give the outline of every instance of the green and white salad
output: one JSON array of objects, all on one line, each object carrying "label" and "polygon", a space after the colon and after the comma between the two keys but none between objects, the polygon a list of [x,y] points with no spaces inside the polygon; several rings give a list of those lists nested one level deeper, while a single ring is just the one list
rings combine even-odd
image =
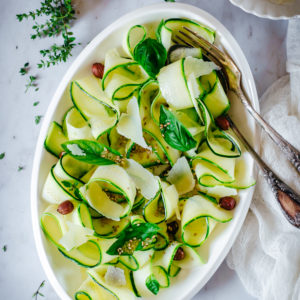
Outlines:
[{"label": "green and white salad", "polygon": [[45,141],[45,148],[59,159],[51,169],[44,185],[42,193],[43,200],[49,204],[41,217],[41,227],[49,241],[53,243],[62,255],[80,265],[86,274],[85,279],[74,296],[78,300],[118,299],[123,300],[159,295],[159,291],[172,285],[172,280],[183,269],[199,267],[205,263],[198,251],[215,227],[231,221],[236,201],[237,191],[252,186],[255,181],[249,176],[239,143],[229,128],[218,125],[231,105],[221,84],[218,67],[201,55],[201,49],[189,48],[175,44],[174,35],[182,25],[186,25],[213,44],[215,37],[215,31],[188,19],[169,19],[161,21],[154,32],[146,26],[136,25],[129,29],[123,47],[107,51],[104,63],[95,63],[90,76],[72,81],[70,85],[70,98],[73,104],[66,112],[61,123],[52,122]]}]

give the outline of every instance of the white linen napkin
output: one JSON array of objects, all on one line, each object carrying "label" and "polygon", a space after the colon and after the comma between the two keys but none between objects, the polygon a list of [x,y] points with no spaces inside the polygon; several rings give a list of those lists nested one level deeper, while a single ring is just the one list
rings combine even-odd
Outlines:
[{"label": "white linen napkin", "polygon": [[[300,230],[295,228],[287,222],[280,209],[269,186],[260,172],[259,174],[251,207],[241,231],[234,245],[227,258],[227,265],[236,271],[247,291],[256,298],[263,300],[300,300]],[[272,85],[261,98],[261,112],[265,119],[283,136],[298,149],[300,149],[300,90],[300,19],[290,21],[289,25],[287,43],[288,56],[287,69],[290,74],[281,78]],[[264,132],[261,136],[261,155],[270,167],[289,185],[300,194],[300,177],[281,152],[267,136]]]}]

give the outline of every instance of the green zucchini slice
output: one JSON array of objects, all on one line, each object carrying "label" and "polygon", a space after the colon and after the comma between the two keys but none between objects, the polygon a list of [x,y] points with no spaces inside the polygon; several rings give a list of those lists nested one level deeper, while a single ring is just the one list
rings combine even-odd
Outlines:
[{"label": "green zucchini slice", "polygon": [[132,57],[133,57],[133,53],[135,48],[137,45],[145,40],[147,33],[145,27],[141,25],[133,25],[129,30],[127,34],[126,41],[126,45],[124,48],[128,54]]},{"label": "green zucchini slice", "polygon": [[[215,39],[215,32],[211,29],[203,25],[188,19],[178,18],[171,18],[161,22],[156,32],[157,38],[165,47],[168,50],[172,44],[174,44],[173,40],[177,32],[182,29],[183,26],[187,27],[211,43],[213,43]],[[181,41],[178,42],[182,43]]]},{"label": "green zucchini slice", "polygon": [[[131,291],[131,285],[130,281],[129,272],[123,267],[119,264],[117,267],[108,265],[102,265],[98,267],[88,270],[88,273],[91,279],[99,286],[104,289],[111,294],[111,299],[126,300],[134,300],[134,295]],[[113,269],[113,268],[117,268],[118,272],[114,276],[115,272],[113,271],[109,271]],[[124,273],[120,277],[117,275]],[[112,278],[109,281],[108,278]],[[116,283],[117,280],[120,283]],[[112,274],[108,276],[107,274]]]},{"label": "green zucchini slice", "polygon": [[182,228],[182,240],[188,245],[194,247],[199,247],[207,238],[215,226],[216,222],[215,221],[224,223],[225,222],[229,222],[232,218],[232,211],[228,211],[221,208],[216,204],[209,200],[208,196],[202,195],[198,195],[190,198],[186,201],[183,209],[181,222]]},{"label": "green zucchini slice", "polygon": [[160,189],[155,196],[155,197],[147,202],[144,208],[143,214],[146,221],[157,224],[169,219],[176,214],[177,211],[178,195],[177,191],[174,185],[170,185],[166,182],[160,181]]},{"label": "green zucchini slice", "polygon": [[68,141],[67,137],[64,134],[62,128],[56,121],[52,122],[48,130],[48,131],[44,144],[45,149],[49,152],[57,157],[64,151],[61,145],[62,144],[67,141]]},{"label": "green zucchini slice", "polygon": [[63,121],[63,128],[65,136],[70,140],[84,139],[89,140],[94,140],[94,138],[92,134],[90,126],[75,107],[72,107],[66,114]]},{"label": "green zucchini slice", "polygon": [[[94,209],[102,215],[113,220],[117,221],[127,216],[131,211],[136,195],[136,189],[134,183],[124,169],[117,165],[110,165],[106,166],[99,166],[95,171],[87,184],[83,186],[79,189],[82,198]],[[112,189],[124,197],[124,202],[120,203],[116,202],[115,199],[111,198],[108,192],[107,187]]]},{"label": "green zucchini slice", "polygon": [[116,49],[114,49],[106,53],[105,62],[105,66],[103,78],[102,83],[102,88],[108,96],[114,101],[118,101],[125,100],[129,98],[148,80],[148,76],[141,66],[136,62],[130,59],[124,58],[120,56]]},{"label": "green zucchini slice", "polygon": [[[89,123],[93,137],[97,139],[111,129],[115,125],[118,120],[118,113],[116,109],[112,106],[110,102],[104,94],[104,93],[91,93],[97,88],[94,88],[94,82],[93,85],[89,79],[88,83],[83,86],[82,85],[82,81],[72,81],[70,88],[70,94],[74,105],[78,110],[81,114],[84,119]],[[89,83],[91,87],[88,91],[87,88]],[[100,87],[97,89],[101,91]]]}]

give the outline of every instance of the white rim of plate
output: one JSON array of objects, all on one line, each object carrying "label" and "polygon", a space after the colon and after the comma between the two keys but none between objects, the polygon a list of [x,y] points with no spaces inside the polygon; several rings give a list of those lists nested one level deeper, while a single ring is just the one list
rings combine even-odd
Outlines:
[{"label": "white rim of plate", "polygon": [[264,6],[262,3],[255,0],[229,0],[233,5],[238,7],[244,11],[246,12],[254,15],[261,18],[265,18],[275,20],[285,20],[297,18],[300,18],[300,11],[293,15],[288,15],[283,13],[283,11],[279,8],[282,8],[282,4],[281,6],[277,5],[279,7],[278,8],[275,12],[274,6],[275,4],[270,3],[266,2]]}]

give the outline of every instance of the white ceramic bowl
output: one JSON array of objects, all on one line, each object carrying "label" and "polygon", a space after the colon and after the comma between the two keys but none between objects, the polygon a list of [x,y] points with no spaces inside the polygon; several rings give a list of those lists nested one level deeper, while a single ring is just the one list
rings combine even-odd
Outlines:
[{"label": "white ceramic bowl", "polygon": [[[31,202],[34,236],[39,257],[48,279],[61,299],[71,299],[83,278],[83,273],[77,265],[62,256],[52,244],[46,240],[41,230],[39,221],[42,212],[48,204],[41,199],[41,190],[51,166],[56,162],[55,158],[44,150],[43,144],[50,122],[55,120],[60,122],[66,109],[72,105],[68,95],[68,87],[71,80],[90,74],[91,64],[96,61],[102,61],[107,50],[114,47],[120,47],[120,43],[129,27],[136,24],[143,24],[155,21],[159,22],[162,18],[183,17],[196,20],[216,30],[218,39],[234,59],[242,71],[245,87],[256,108],[258,108],[258,103],[255,85],[250,69],[245,57],[237,43],[225,27],[209,14],[195,7],[183,4],[173,3],[162,3],[162,4],[141,8],[122,17],[109,26],[92,40],[76,59],[63,78],[54,95],[46,113],[39,136],[34,159],[31,187]],[[203,256],[208,262],[200,268],[195,269],[188,272],[180,272],[170,288],[162,290],[156,299],[189,299],[198,292],[215,272],[229,251],[242,225],[246,215],[252,198],[253,188],[240,192],[240,200],[235,212],[234,219],[227,224],[218,226],[202,249]],[[250,138],[255,137],[255,124],[248,117],[237,101],[232,106],[233,115],[237,117],[237,123],[242,125]],[[253,162],[251,158],[247,160],[249,169],[253,171]]]},{"label": "white ceramic bowl", "polygon": [[280,4],[279,5],[280,1],[273,0],[230,0],[231,3],[239,7],[245,11],[249,13],[253,14],[259,17],[271,19],[288,19],[298,17],[300,17],[300,0],[291,0],[286,3]]}]

